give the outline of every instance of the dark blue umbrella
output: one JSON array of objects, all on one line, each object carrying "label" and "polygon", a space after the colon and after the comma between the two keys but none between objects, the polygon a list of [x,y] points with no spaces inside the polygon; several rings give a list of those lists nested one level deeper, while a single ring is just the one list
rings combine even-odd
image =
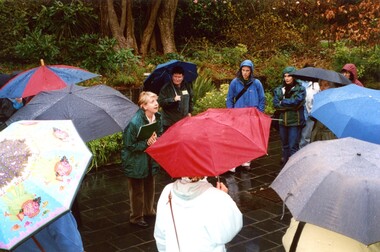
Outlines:
[{"label": "dark blue umbrella", "polygon": [[347,85],[353,83],[343,75],[340,73],[334,71],[321,68],[311,67],[306,67],[291,73],[289,75],[293,76],[302,80],[313,81],[324,80],[338,84],[343,85]]},{"label": "dark blue umbrella", "polygon": [[63,89],[50,91],[43,91],[38,94],[28,103],[14,114],[6,123],[8,125],[15,121],[24,120],[72,120],[82,139],[86,142],[119,132],[123,131],[139,107],[118,91],[108,86],[102,85],[98,85],[90,87],[84,87],[75,85],[71,85]]},{"label": "dark blue umbrella", "polygon": [[197,68],[195,64],[190,62],[185,62],[177,60],[172,60],[162,64],[159,64],[153,72],[148,76],[144,82],[144,91],[151,91],[159,95],[160,88],[164,87],[162,86],[171,80],[171,72],[174,66],[181,66],[184,70],[184,80],[189,83],[193,82],[198,76],[197,72]]}]

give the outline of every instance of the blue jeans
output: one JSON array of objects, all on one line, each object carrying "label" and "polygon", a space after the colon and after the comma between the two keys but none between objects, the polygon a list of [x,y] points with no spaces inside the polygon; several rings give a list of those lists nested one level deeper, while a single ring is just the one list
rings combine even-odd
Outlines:
[{"label": "blue jeans", "polygon": [[279,131],[282,144],[282,150],[283,162],[286,163],[290,156],[297,152],[299,148],[299,142],[301,134],[302,128],[301,126],[289,126],[279,125]]}]

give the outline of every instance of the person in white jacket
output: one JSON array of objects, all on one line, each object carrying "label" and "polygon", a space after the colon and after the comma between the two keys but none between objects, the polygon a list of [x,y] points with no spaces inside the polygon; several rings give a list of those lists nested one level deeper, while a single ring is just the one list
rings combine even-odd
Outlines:
[{"label": "person in white jacket", "polygon": [[[231,241],[241,229],[243,224],[242,214],[233,200],[227,193],[228,189],[223,183],[217,183],[216,188],[207,181],[206,177],[197,177],[189,178],[185,177],[174,182],[165,187],[159,199],[157,206],[157,213],[154,234],[158,251],[162,252],[166,251],[171,252],[179,251],[184,252],[200,252],[205,251],[209,252],[226,251],[225,244]],[[171,197],[171,204],[168,202]]]}]

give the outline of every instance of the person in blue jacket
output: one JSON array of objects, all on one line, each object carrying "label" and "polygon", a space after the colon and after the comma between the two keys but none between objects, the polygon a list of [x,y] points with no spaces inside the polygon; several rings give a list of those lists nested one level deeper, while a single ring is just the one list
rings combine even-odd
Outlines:
[{"label": "person in blue jacket", "polygon": [[70,211],[52,222],[35,234],[34,233],[33,238],[29,238],[15,249],[11,251],[16,252],[38,252],[42,251],[68,252],[66,251],[75,252],[84,252],[83,244],[80,233],[78,229],[77,224],[74,217]]},{"label": "person in blue jacket", "polygon": [[[226,104],[226,108],[240,108],[255,107],[262,112],[264,112],[266,103],[264,89],[262,84],[259,79],[254,78],[253,72],[254,70],[254,63],[250,60],[244,60],[240,65],[239,71],[237,72],[237,76],[231,81],[227,95]],[[249,168],[250,166],[250,162],[246,162],[241,166]],[[234,168],[229,171],[235,172],[235,168]]]}]

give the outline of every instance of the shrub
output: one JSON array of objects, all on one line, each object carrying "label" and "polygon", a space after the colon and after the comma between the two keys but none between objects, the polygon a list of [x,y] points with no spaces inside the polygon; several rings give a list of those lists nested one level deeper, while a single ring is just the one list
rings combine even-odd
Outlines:
[{"label": "shrub", "polygon": [[279,86],[282,82],[282,74],[281,76],[282,71],[285,67],[289,65],[290,57],[286,54],[277,54],[272,57],[269,58],[266,62],[264,67],[261,73],[267,77],[266,83],[269,89],[269,90],[273,90],[275,87]]},{"label": "shrub", "polygon": [[222,84],[219,90],[216,89],[212,91],[206,93],[206,95],[198,101],[194,107],[194,114],[198,114],[205,111],[209,108],[225,108],[226,106],[226,96],[228,92],[229,84]]},{"label": "shrub", "polygon": [[59,45],[57,44],[55,35],[50,35],[42,34],[42,30],[37,30],[27,35],[16,44],[15,48],[15,52],[18,57],[27,63],[33,63],[38,62],[42,58],[46,60],[50,65],[52,62],[56,62],[60,53]]},{"label": "shrub", "polygon": [[207,92],[210,92],[215,90],[216,89],[212,82],[211,78],[203,76],[204,75],[199,75],[193,84],[193,99],[195,104],[202,98],[206,95]]},{"label": "shrub", "polygon": [[380,81],[380,47],[377,45],[370,47],[366,47],[362,46],[358,47],[349,47],[343,43],[334,43],[335,52],[333,56],[333,66],[336,71],[340,71],[343,65],[347,63],[354,63],[358,70],[358,76],[366,81]]},{"label": "shrub", "polygon": [[269,115],[272,115],[273,114],[275,110],[273,106],[273,96],[272,92],[265,92],[266,102],[265,110],[264,112]]},{"label": "shrub", "polygon": [[88,142],[87,145],[91,152],[92,152],[93,156],[91,163],[88,169],[89,172],[92,169],[112,163],[120,163],[121,159],[120,154],[122,146],[122,133],[118,131],[118,133]]}]

